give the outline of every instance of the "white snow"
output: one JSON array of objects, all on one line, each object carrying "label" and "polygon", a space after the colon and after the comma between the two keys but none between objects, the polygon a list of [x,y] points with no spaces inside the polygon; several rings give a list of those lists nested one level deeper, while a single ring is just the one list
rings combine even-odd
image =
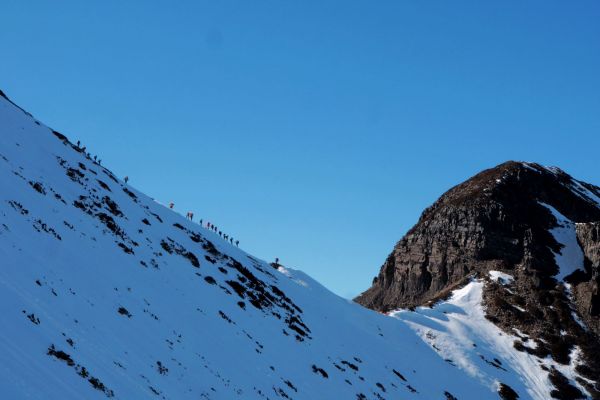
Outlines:
[{"label": "white snow", "polygon": [[514,279],[514,277],[513,276],[506,273],[499,271],[495,271],[493,270],[488,272],[491,280],[499,283],[503,285],[507,285],[513,283]]},{"label": "white snow", "polygon": [[526,168],[533,171],[537,173],[541,173],[533,164],[526,162],[522,162],[521,164]]},{"label": "white snow", "polygon": [[[583,186],[581,182],[575,179],[571,179],[569,183],[565,184],[573,193],[587,201],[594,203],[600,207],[600,197],[595,193]],[[556,175],[562,171],[557,167],[552,167],[538,166],[534,164],[526,162],[520,163],[526,168],[541,174],[540,168],[545,171],[549,172]]]},{"label": "white snow", "polygon": [[[360,393],[369,398],[439,399],[447,391],[459,399],[496,397],[494,381],[508,382],[525,397],[525,387],[515,375],[480,363],[459,359],[463,339],[457,338],[456,363],[468,366],[469,374],[447,362],[422,339],[407,316],[402,319],[386,317],[333,294],[302,272],[287,268],[277,270],[125,184],[9,102],[0,97],[0,275],[0,391],[2,398],[58,400],[100,399],[112,396],[116,399],[270,399],[290,397],[296,399],[355,399]],[[498,356],[482,340],[486,332],[474,333],[488,359]],[[423,311],[405,314],[423,318]],[[457,306],[446,306],[451,313]]]},{"label": "white snow", "polygon": [[[446,391],[460,399],[495,399],[499,381],[509,385],[523,398],[548,399],[550,384],[536,357],[516,351],[512,345],[516,337],[504,333],[485,318],[482,302],[483,281],[473,281],[436,307],[381,315],[335,295],[302,272],[283,267],[275,269],[122,182],[105,169],[60,140],[47,128],[0,96],[0,278],[0,392],[5,399],[69,400],[114,398],[119,399],[270,399],[290,397],[296,399],[355,399],[360,393],[369,399],[385,398],[442,399]],[[508,282],[511,276],[497,271],[496,279]],[[92,382],[105,384],[105,390],[94,389]]]},{"label": "white snow", "polygon": [[530,340],[526,340],[528,341],[523,341],[523,346],[533,350],[537,349],[538,345],[536,341]]},{"label": "white snow", "polygon": [[[512,343],[518,338],[506,334],[486,319],[482,304],[482,290],[484,285],[482,281],[473,281],[465,287],[456,291],[449,300],[440,304],[433,309],[419,308],[416,313],[401,311],[394,315],[398,318],[405,321],[445,359],[450,360],[466,373],[483,381],[491,388],[497,385],[498,380],[510,386],[519,393],[527,392],[534,399],[548,399],[550,385],[546,373],[539,368],[536,358],[526,353],[516,352]],[[501,361],[500,366],[508,371],[505,371],[488,363],[493,361],[494,357]]]},{"label": "white snow", "polygon": [[587,327],[583,322],[580,317],[575,311],[571,311],[571,314],[573,318],[578,324],[579,325],[585,330],[587,330]]},{"label": "white snow", "polygon": [[569,379],[571,383],[580,389],[582,393],[589,395],[586,389],[578,382],[577,383],[577,378],[583,379],[589,382],[589,380],[584,377],[580,376],[576,371],[576,367],[581,361],[581,352],[580,347],[574,346],[569,355],[570,359],[570,363],[567,365],[563,365],[555,362],[549,357],[545,359],[545,365],[550,368],[552,367],[556,369]]},{"label": "white snow", "polygon": [[[576,323],[577,323],[585,330],[589,329],[587,327],[581,319],[580,317],[572,306],[571,307],[571,315]],[[564,282],[563,285],[565,289],[567,296],[569,299],[571,304],[574,304],[573,298],[572,287],[570,283]]]},{"label": "white snow", "polygon": [[571,191],[580,197],[587,201],[591,201],[590,200],[598,206],[600,206],[600,198],[594,193],[581,184],[578,180],[573,179],[572,182],[574,187],[571,187]]},{"label": "white snow", "polygon": [[558,253],[554,252],[555,260],[559,268],[559,272],[556,276],[557,280],[561,280],[578,270],[583,270],[584,264],[584,254],[577,240],[575,223],[574,223],[559,212],[553,207],[544,203],[539,203],[551,211],[557,221],[557,227],[551,229],[550,231],[554,238],[562,247]]},{"label": "white snow", "polygon": [[[469,375],[484,382],[491,388],[497,386],[498,382],[507,384],[517,391],[522,398],[527,394],[530,398],[544,400],[551,398],[550,392],[552,387],[548,379],[548,374],[540,365],[553,366],[562,371],[575,384],[574,380],[577,375],[574,370],[575,361],[567,369],[550,359],[541,359],[525,352],[519,352],[514,349],[514,342],[525,335],[516,336],[507,334],[485,318],[485,310],[482,304],[482,292],[484,284],[483,280],[473,280],[465,287],[455,291],[450,299],[437,305],[433,309],[421,307],[414,312],[400,310],[389,314],[394,317],[406,322],[419,336],[452,365],[455,365]],[[538,346],[531,341],[524,341],[524,346],[534,349]],[[578,383],[580,390],[585,391]]]},{"label": "white snow", "polygon": [[554,175],[557,175],[563,171],[559,168],[555,166],[545,166],[533,163],[525,162],[520,163],[526,168],[536,172],[539,173],[546,172],[550,173]]},{"label": "white snow", "polygon": [[545,169],[550,172],[554,174],[555,175],[560,174],[558,173],[564,172],[561,169],[555,166],[544,166]]}]

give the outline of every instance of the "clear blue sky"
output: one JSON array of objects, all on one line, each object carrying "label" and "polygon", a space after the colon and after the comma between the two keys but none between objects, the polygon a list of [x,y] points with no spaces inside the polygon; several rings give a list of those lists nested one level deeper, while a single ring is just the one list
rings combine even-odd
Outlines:
[{"label": "clear blue sky", "polygon": [[174,201],[178,211],[192,210],[239,238],[244,249],[267,260],[278,256],[285,265],[303,270],[343,297],[352,297],[367,287],[397,240],[416,222],[422,210],[446,190],[475,173],[509,159],[527,160],[559,166],[579,178],[600,185],[600,1],[575,1],[105,1],[43,1],[3,0],[0,4],[0,88],[39,119],[85,145],[119,176],[129,175],[134,186],[163,202]]}]

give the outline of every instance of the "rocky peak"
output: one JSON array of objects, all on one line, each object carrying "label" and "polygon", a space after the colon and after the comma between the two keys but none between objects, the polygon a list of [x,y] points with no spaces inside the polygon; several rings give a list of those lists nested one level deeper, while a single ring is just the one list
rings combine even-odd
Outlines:
[{"label": "rocky peak", "polygon": [[[600,187],[576,180],[559,168],[530,163],[509,161],[482,172],[449,190],[423,212],[418,222],[395,246],[369,289],[356,298],[357,302],[375,310],[387,312],[394,309],[430,305],[443,298],[475,276],[489,280],[489,271],[501,271],[515,277],[510,290],[490,281],[484,291],[488,319],[507,331],[518,329],[536,340],[536,355],[540,357],[552,356],[557,362],[567,363],[575,346],[583,351],[587,360],[588,375],[595,380],[600,374],[600,366],[594,355],[599,351],[600,317],[600,303],[598,266],[600,262]],[[590,392],[600,396],[599,388],[591,384]]]},{"label": "rocky peak", "polygon": [[450,189],[422,214],[418,222],[397,244],[387,259],[371,288],[357,298],[358,302],[372,308],[383,311],[401,307],[412,307],[436,298],[444,290],[459,282],[474,272],[484,272],[492,268],[514,269],[518,264],[524,264],[530,269],[539,271],[543,277],[550,278],[557,273],[552,251],[559,251],[560,246],[548,231],[557,224],[556,218],[543,204],[549,205],[570,220],[577,223],[600,221],[600,206],[594,201],[600,197],[600,188],[574,179],[558,168],[546,168],[538,164],[510,161],[479,173],[465,182]]},{"label": "rocky peak", "polygon": [[507,205],[516,200],[522,201],[526,198],[528,205],[532,201],[538,201],[550,204],[556,204],[567,217],[576,220],[581,219],[585,220],[598,218],[599,212],[597,203],[590,197],[588,192],[598,195],[600,189],[596,186],[574,180],[572,177],[557,167],[544,167],[538,164],[512,161],[508,161],[493,168],[482,171],[468,180],[450,189],[431,206],[424,211],[419,222],[429,219],[444,207],[464,207],[475,208],[482,207],[487,208],[493,203]]}]

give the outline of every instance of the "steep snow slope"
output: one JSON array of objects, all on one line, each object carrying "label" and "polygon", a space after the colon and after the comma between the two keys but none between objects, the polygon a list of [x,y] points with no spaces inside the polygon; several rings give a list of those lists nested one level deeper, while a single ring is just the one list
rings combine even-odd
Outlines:
[{"label": "steep snow slope", "polygon": [[[516,352],[514,346],[515,341],[525,340],[526,345],[535,348],[536,343],[516,328],[510,335],[504,332],[485,317],[485,310],[482,306],[482,291],[485,283],[482,279],[471,281],[468,285],[454,292],[450,299],[440,303],[433,308],[419,307],[414,313],[403,310],[389,313],[390,315],[407,322],[415,332],[445,359],[450,363],[458,366],[472,376],[501,388],[502,383],[497,381],[499,374],[488,375],[483,366],[488,365],[505,372],[511,371],[505,379],[504,383],[510,383],[513,389],[519,383],[510,380],[517,375],[524,379],[526,394],[537,399],[553,399],[553,387],[547,371],[558,370],[587,397],[587,390],[577,383],[577,378],[581,378],[574,368],[578,365],[578,347],[573,348],[570,365],[563,365],[548,357],[543,358],[524,352]],[[513,276],[497,271],[490,271],[490,278],[509,289],[513,283]],[[525,393],[519,392],[523,398]]]},{"label": "steep snow slope", "polygon": [[[0,327],[0,394],[6,399],[229,399],[234,398],[255,399],[495,399],[502,382],[522,397],[543,399],[546,391],[536,391],[538,375],[523,373],[521,354],[487,336],[497,331],[457,330],[431,319],[425,320],[426,311],[402,312],[397,318],[381,315],[338,297],[301,272],[282,268],[278,270],[222,240],[219,236],[191,222],[117,179],[110,171],[92,161],[62,135],[44,126],[2,96],[0,100]],[[479,310],[481,299],[474,297],[472,302],[459,307],[450,303],[434,310],[439,321],[447,314],[469,315],[468,307]],[[446,347],[439,353],[421,327],[433,325],[441,332],[457,336],[440,344]],[[471,354],[485,357],[464,362],[445,359],[470,341],[478,346]]]},{"label": "steep snow slope", "polygon": [[556,279],[562,280],[576,271],[583,271],[584,267],[584,255],[582,250],[578,243],[575,224],[553,207],[544,203],[540,203],[545,207],[551,211],[552,215],[556,218],[558,226],[552,229],[551,232],[557,242],[563,246],[559,253],[554,253],[556,262],[559,268],[559,272]]}]

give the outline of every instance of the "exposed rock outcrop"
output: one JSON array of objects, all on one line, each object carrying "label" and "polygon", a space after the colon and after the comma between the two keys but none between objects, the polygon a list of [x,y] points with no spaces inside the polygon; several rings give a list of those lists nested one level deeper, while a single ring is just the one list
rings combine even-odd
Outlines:
[{"label": "exposed rock outcrop", "polygon": [[[516,328],[535,343],[533,351],[519,342],[514,346],[542,357],[550,356],[561,364],[569,364],[572,352],[577,348],[583,352],[582,376],[596,383],[600,378],[600,364],[598,360],[600,325],[599,271],[600,255],[600,188],[574,179],[558,168],[547,168],[537,164],[510,161],[482,172],[447,192],[422,214],[418,222],[396,245],[369,289],[356,298],[357,302],[378,311],[432,304],[474,276],[486,278],[491,270],[503,271],[515,277],[510,289],[490,280],[483,293],[488,318],[506,331],[514,333]],[[565,247],[554,234],[572,235],[575,248],[569,252],[583,252],[582,265],[571,265],[567,272],[558,260]],[[583,381],[583,386],[596,398],[600,398],[600,385]],[[575,389],[568,387],[558,390],[557,399]],[[560,382],[560,377],[553,371],[553,381]]]},{"label": "exposed rock outcrop", "polygon": [[577,237],[585,256],[585,266],[586,274],[573,284],[573,292],[577,310],[583,318],[585,323],[598,334],[600,334],[600,222],[582,223],[576,225]]}]

